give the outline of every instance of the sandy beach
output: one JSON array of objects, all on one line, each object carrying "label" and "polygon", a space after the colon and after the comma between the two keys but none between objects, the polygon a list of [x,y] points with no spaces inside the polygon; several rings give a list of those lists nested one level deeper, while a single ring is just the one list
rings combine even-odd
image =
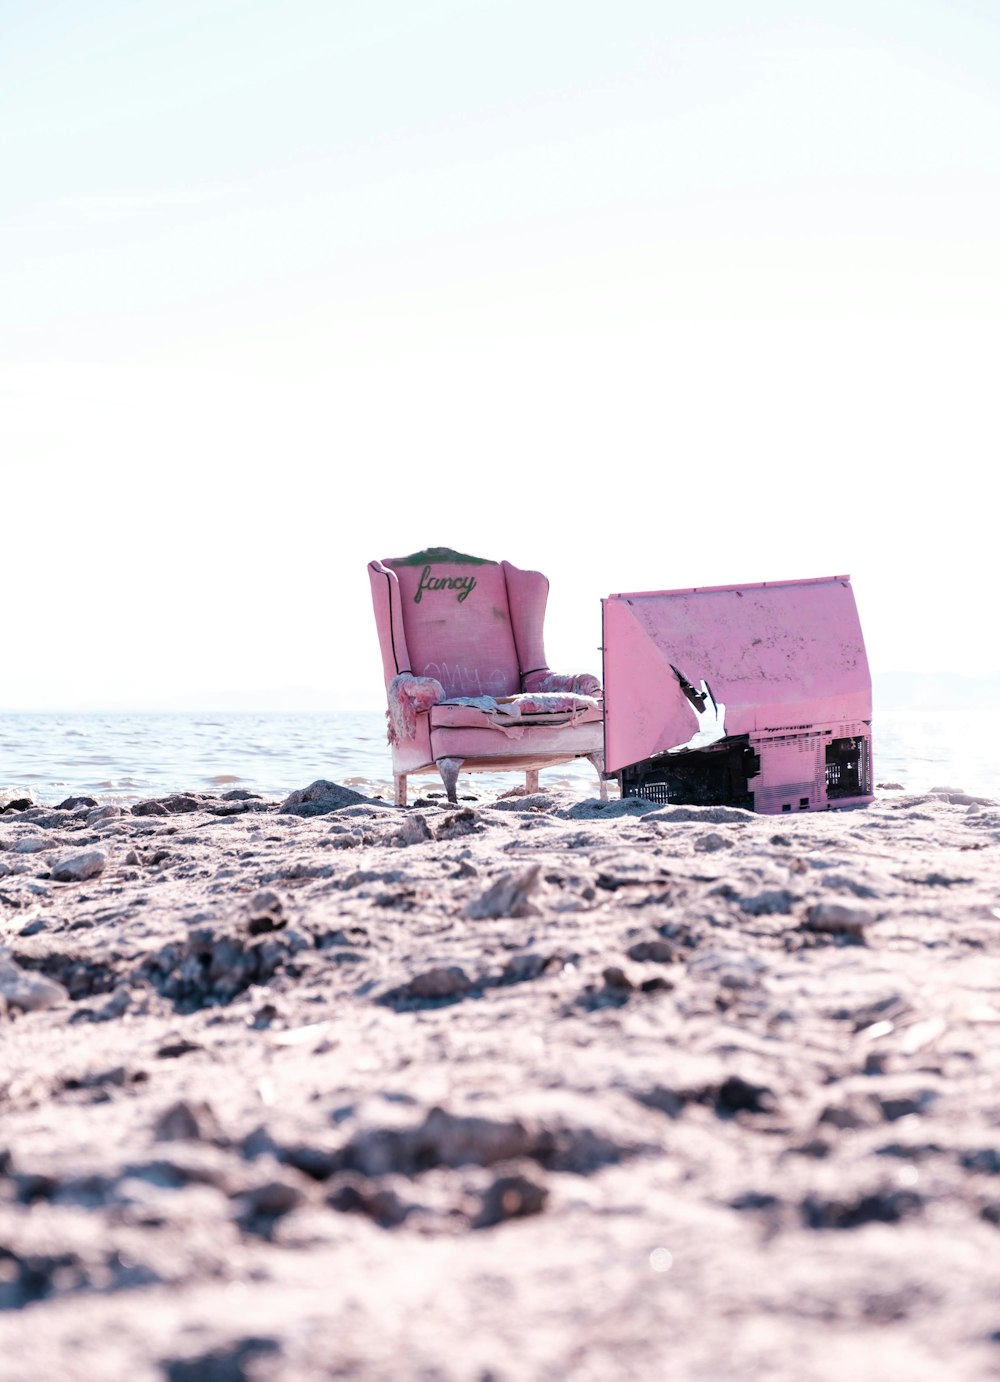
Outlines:
[{"label": "sandy beach", "polygon": [[949,787],[919,797],[882,789],[867,810],[776,818],[735,810],[587,800],[543,787],[540,793],[446,803],[426,797],[405,810],[329,784],[279,801],[182,793],[134,807],[36,807],[0,815],[0,1376],[7,1382],[260,1382],[336,1378],[493,1382],[767,1378],[771,1382],[981,1382],[1000,1373],[1000,806]]}]

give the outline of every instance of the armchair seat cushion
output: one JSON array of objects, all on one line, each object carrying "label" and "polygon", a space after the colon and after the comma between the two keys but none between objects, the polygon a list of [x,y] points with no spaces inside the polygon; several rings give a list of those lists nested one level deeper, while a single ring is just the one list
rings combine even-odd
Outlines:
[{"label": "armchair seat cushion", "polygon": [[501,702],[479,697],[479,704],[458,701],[445,701],[430,707],[429,720],[431,730],[448,727],[490,729],[512,733],[534,724],[551,726],[572,723],[602,723],[602,709],[600,703],[592,697],[569,694],[527,695],[508,697]]}]

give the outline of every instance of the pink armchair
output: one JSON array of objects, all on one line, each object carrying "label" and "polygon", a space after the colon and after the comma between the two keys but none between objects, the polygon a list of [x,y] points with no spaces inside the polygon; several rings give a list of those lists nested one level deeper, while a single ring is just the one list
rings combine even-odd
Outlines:
[{"label": "pink armchair", "polygon": [[406,805],[408,774],[439,771],[450,802],[455,802],[458,771],[525,771],[528,790],[537,790],[539,769],[585,757],[597,768],[601,799],[606,799],[603,751],[603,707],[600,682],[593,675],[562,676],[551,673],[545,661],[542,631],[549,581],[541,574],[436,547],[410,556],[368,563],[386,685],[396,804]]}]

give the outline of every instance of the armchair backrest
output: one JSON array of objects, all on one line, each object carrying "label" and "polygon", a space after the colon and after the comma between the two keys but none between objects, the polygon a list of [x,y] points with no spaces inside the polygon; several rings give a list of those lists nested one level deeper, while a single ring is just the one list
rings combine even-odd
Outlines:
[{"label": "armchair backrest", "polygon": [[521,692],[523,674],[545,667],[542,631],[549,582],[541,573],[522,571],[510,565],[461,554],[447,548],[433,548],[405,557],[372,562],[369,566],[387,685],[400,671],[437,678],[448,696],[511,695]]}]

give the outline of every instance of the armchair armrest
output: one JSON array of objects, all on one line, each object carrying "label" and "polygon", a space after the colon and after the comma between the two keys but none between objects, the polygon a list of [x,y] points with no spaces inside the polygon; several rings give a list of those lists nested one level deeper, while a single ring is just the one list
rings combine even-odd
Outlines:
[{"label": "armchair armrest", "polygon": [[387,739],[390,744],[396,744],[404,740],[413,739],[416,735],[418,713],[426,711],[445,698],[444,688],[435,678],[418,677],[408,673],[401,673],[392,679],[387,689],[388,701],[387,717],[388,725]]},{"label": "armchair armrest", "polygon": [[602,696],[601,683],[597,677],[588,673],[572,675],[555,674],[544,668],[527,673],[523,679],[523,691],[534,693],[567,692],[594,697]]}]

